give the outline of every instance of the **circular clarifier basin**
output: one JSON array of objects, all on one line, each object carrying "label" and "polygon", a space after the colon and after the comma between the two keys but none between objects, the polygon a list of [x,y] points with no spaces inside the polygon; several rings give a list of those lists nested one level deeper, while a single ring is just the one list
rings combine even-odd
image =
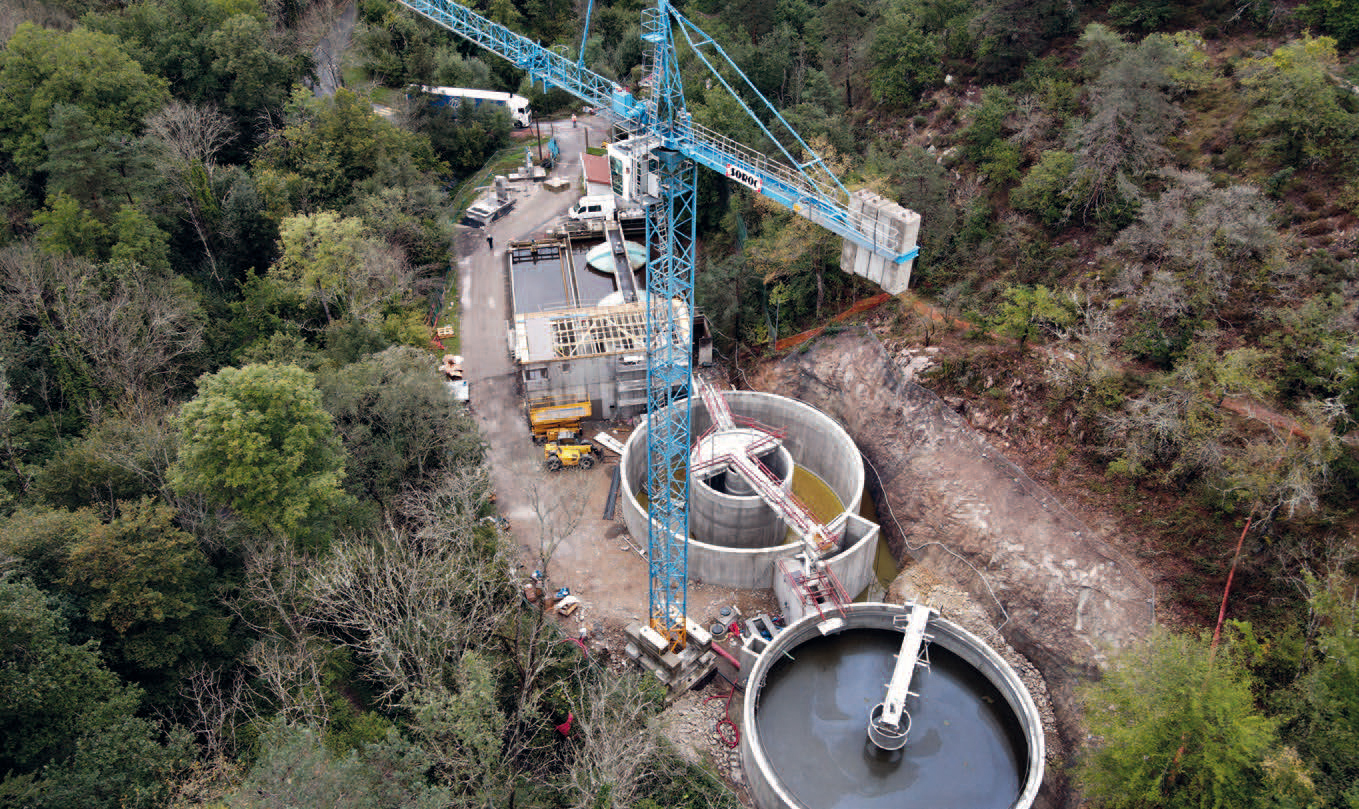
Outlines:
[{"label": "circular clarifier basin", "polygon": [[892,620],[913,608],[880,604],[854,604],[829,624],[819,615],[810,615],[779,634],[758,660],[747,682],[742,757],[759,809],[1022,809],[1031,805],[1041,778],[1044,752],[1041,723],[1031,699],[1011,667],[975,636],[936,616],[929,622],[928,668],[916,668],[906,703],[910,730],[902,750],[883,750],[868,739],[867,722],[892,676],[904,634]]}]

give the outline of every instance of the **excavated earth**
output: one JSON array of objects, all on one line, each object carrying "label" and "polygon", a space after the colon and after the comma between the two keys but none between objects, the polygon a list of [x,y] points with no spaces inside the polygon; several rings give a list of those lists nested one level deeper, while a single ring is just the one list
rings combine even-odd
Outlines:
[{"label": "excavated earth", "polygon": [[[1074,750],[1081,737],[1080,711],[1072,689],[1095,674],[1108,652],[1142,635],[1151,625],[1154,589],[1137,568],[984,439],[965,420],[931,392],[914,383],[868,329],[853,329],[822,337],[779,360],[764,364],[742,379],[752,388],[804,400],[840,421],[864,454],[873,496],[889,547],[905,568],[914,561],[964,590],[986,613],[1005,641],[1035,665],[1047,687],[1061,749]],[[1066,790],[1055,780],[1043,797],[1050,806],[1065,803]],[[894,587],[894,592],[911,592],[911,587]]]}]

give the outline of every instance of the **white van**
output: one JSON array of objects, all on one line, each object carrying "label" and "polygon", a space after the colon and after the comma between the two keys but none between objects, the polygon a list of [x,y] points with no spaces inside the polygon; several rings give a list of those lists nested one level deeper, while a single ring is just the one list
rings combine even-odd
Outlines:
[{"label": "white van", "polygon": [[596,196],[582,196],[568,212],[567,217],[581,221],[613,218],[617,210],[617,203],[615,197],[608,195],[600,195]]}]

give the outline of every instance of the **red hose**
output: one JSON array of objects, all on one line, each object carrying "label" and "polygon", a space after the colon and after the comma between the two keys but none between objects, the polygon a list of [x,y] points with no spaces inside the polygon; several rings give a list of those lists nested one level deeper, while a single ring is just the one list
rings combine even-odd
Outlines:
[{"label": "red hose", "polygon": [[710,648],[728,661],[739,671],[741,667],[739,661],[722,647],[715,643],[710,646]]},{"label": "red hose", "polygon": [[[718,737],[730,748],[735,748],[739,745],[740,735],[739,730],[730,717],[729,713],[730,705],[736,691],[735,684],[726,696],[726,701],[724,709],[724,716],[716,723],[715,727]],[[704,700],[705,705],[713,699],[720,698],[724,695],[714,694]]]}]

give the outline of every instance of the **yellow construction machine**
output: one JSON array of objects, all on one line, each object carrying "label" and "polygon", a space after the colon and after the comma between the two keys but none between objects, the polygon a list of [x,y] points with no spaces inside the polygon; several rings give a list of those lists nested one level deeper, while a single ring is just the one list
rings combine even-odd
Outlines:
[{"label": "yellow construction machine", "polygon": [[588,469],[594,466],[601,458],[601,453],[596,447],[589,443],[581,444],[552,442],[544,445],[544,463],[547,470],[556,471],[564,467],[578,467],[582,469]]},{"label": "yellow construction machine", "polygon": [[581,420],[591,418],[592,408],[590,400],[572,403],[555,405],[547,405],[529,408],[529,421],[534,440],[538,442],[573,438],[580,427]]}]

